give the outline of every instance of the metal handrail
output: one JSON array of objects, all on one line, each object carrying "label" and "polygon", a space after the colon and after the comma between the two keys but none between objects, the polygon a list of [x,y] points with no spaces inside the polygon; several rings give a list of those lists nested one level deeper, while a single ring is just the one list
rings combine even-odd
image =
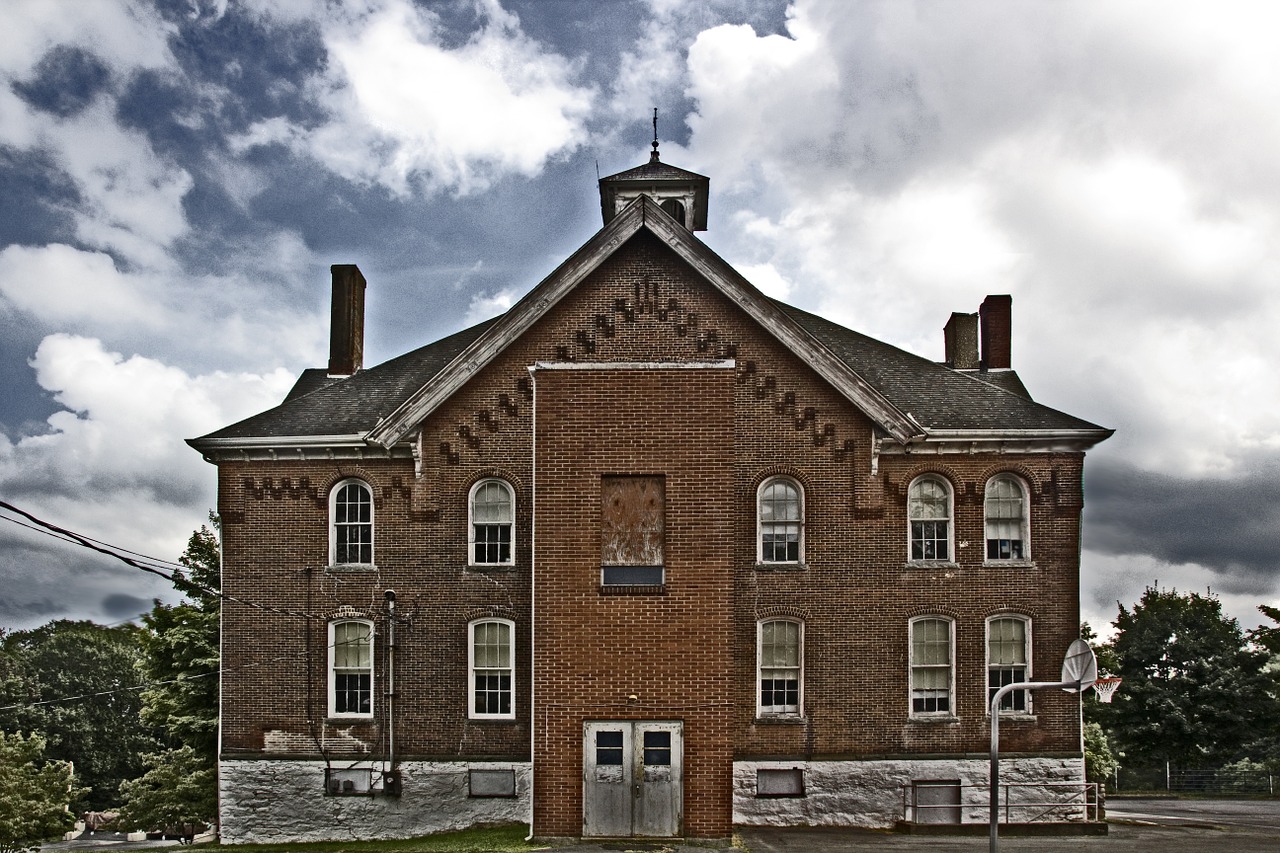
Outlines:
[{"label": "metal handrail", "polygon": [[[1085,820],[1098,821],[1098,784],[1087,782],[1029,782],[1025,783],[1001,783],[1004,818],[1002,822],[1009,825],[1014,810],[1041,809],[1021,822],[1027,823],[1046,822],[1042,818],[1068,808],[1081,811]],[[990,798],[968,799],[961,795],[960,803],[920,804],[915,802],[912,794],[916,789],[915,784],[905,784],[901,786],[903,794],[904,820],[915,823],[919,813],[931,810],[990,810]],[[1063,799],[1039,801],[1033,800],[1013,802],[1012,793],[1014,789],[1059,789],[1069,791],[1069,795]],[[968,789],[981,789],[989,792],[989,786],[985,783],[950,786],[963,792]]]}]

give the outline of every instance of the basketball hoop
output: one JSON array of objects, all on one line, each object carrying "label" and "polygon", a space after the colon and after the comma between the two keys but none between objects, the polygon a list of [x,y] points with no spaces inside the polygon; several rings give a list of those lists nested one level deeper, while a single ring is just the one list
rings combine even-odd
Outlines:
[{"label": "basketball hoop", "polygon": [[1123,679],[1119,677],[1104,677],[1097,679],[1093,686],[1099,701],[1103,703],[1110,703],[1115,692],[1120,685]]}]

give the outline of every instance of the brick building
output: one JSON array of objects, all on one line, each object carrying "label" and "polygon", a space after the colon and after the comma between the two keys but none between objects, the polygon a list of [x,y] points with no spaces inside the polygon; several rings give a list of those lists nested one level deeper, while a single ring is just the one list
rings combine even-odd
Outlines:
[{"label": "brick building", "polygon": [[[536,836],[677,836],[727,838],[734,823],[889,825],[917,791],[962,801],[944,819],[986,820],[965,785],[986,782],[987,696],[1007,682],[1052,677],[1076,632],[1083,453],[1111,432],[1033,401],[1010,366],[1011,299],[991,295],[977,314],[953,314],[945,326],[945,363],[920,358],[764,296],[693,235],[706,227],[708,179],[661,163],[655,147],[650,163],[600,181],[604,228],[504,315],[369,369],[362,368],[364,278],[354,265],[334,266],[332,352],[328,368],[305,371],[282,405],[189,443],[218,467],[224,559],[223,662],[220,777],[222,829],[226,841],[391,837],[507,820],[529,821]],[[1006,778],[1034,782],[1082,780],[1078,698],[1057,692],[1010,695],[1001,716]]]}]

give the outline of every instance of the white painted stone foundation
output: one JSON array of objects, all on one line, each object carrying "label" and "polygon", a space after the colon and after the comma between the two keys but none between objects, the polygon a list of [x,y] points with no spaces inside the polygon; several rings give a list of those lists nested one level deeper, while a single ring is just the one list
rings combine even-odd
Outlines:
[{"label": "white painted stone foundation", "polygon": [[[851,826],[886,828],[909,816],[905,807],[913,780],[959,780],[962,786],[960,817],[962,823],[985,823],[990,819],[987,805],[989,761],[985,758],[963,759],[832,761],[739,761],[734,764],[733,821],[739,825],[794,826]],[[1047,787],[1015,789],[1015,797],[1040,801],[1082,796],[1084,773],[1083,758],[1002,758],[1000,764],[1000,783],[1073,783],[1074,789]],[[804,797],[757,797],[757,771],[761,769],[801,769],[804,774]],[[1053,820],[1085,820],[1083,806],[1055,810]],[[1021,815],[1015,810],[1012,821],[1023,822],[1027,809]]]},{"label": "white painted stone foundation", "polygon": [[[495,762],[400,762],[401,795],[328,795],[325,790],[325,763],[321,761],[264,760],[223,760],[218,767],[222,843],[239,843],[404,838],[489,824],[526,822],[529,814],[530,772],[529,763]],[[469,770],[514,770],[516,797],[489,798],[469,796]],[[333,762],[333,768],[348,767],[350,762]]]}]

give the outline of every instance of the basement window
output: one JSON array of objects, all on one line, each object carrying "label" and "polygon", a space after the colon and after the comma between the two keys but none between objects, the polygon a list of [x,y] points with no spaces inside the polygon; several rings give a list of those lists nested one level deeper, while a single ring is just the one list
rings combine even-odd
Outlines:
[{"label": "basement window", "polygon": [[469,798],[516,798],[515,770],[505,770],[495,769],[470,769],[469,774]]},{"label": "basement window", "polygon": [[757,798],[797,798],[805,796],[804,777],[804,770],[799,768],[769,769],[762,768],[757,770]]}]

